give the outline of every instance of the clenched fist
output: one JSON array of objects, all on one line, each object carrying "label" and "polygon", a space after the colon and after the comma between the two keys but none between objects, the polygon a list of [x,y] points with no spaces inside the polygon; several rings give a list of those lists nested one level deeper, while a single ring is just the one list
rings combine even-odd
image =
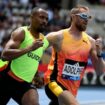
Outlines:
[{"label": "clenched fist", "polygon": [[103,45],[102,42],[102,38],[98,38],[98,40],[97,38],[95,42],[96,46],[97,53],[99,56],[102,52]]},{"label": "clenched fist", "polygon": [[43,46],[43,42],[42,39],[36,39],[32,44],[30,47],[31,51],[36,50],[38,48]]}]

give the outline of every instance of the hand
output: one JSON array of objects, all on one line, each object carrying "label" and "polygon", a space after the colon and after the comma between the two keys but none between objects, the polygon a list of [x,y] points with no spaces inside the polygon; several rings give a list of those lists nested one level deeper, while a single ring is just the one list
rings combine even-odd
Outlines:
[{"label": "hand", "polygon": [[30,47],[31,51],[36,50],[38,48],[43,46],[43,42],[42,39],[37,39],[37,41],[36,39]]},{"label": "hand", "polygon": [[33,82],[33,84],[38,88],[40,88],[44,86],[44,80],[42,76],[38,71],[34,77]]},{"label": "hand", "polygon": [[103,45],[102,42],[102,38],[98,38],[98,40],[97,38],[95,42],[96,46],[97,53],[99,56],[102,52]]},{"label": "hand", "polygon": [[44,81],[42,77],[35,77],[33,84],[38,88],[40,88],[44,86]]}]

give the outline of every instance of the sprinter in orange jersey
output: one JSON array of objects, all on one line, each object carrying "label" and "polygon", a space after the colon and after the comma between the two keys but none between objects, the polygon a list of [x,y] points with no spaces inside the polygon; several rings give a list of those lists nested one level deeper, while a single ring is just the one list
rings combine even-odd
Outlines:
[{"label": "sprinter in orange jersey", "polygon": [[79,6],[74,8],[73,8],[70,13],[71,21],[71,25],[69,28],[60,30],[61,31],[56,32],[52,32],[50,33],[46,36],[51,46],[52,44],[53,48],[52,55],[50,62],[48,66],[48,69],[44,76],[45,84],[45,91],[47,95],[51,100],[52,101],[48,104],[51,105],[79,105],[79,104],[76,99],[77,92],[80,85],[81,80],[83,77],[85,69],[87,64],[88,58],[90,56],[94,67],[97,72],[104,70],[105,66],[104,60],[102,59],[101,54],[102,49],[102,45],[101,43],[102,39],[95,40],[85,32],[88,22],[88,21],[91,17],[89,14],[89,8],[84,6]]}]

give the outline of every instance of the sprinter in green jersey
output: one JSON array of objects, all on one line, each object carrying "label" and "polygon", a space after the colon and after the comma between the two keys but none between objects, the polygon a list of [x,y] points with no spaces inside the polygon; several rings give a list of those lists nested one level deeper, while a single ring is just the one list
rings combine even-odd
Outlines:
[{"label": "sprinter in green jersey", "polygon": [[39,105],[38,93],[36,89],[32,84],[32,80],[33,80],[35,74],[36,74],[39,63],[44,51],[48,46],[49,44],[47,40],[43,34],[41,32],[45,29],[48,22],[48,13],[44,9],[36,7],[36,8],[33,9],[31,13],[31,22],[29,26],[25,26],[17,28],[14,32],[13,30],[10,40],[7,43],[3,51],[1,56],[3,60],[5,60],[11,62],[10,65],[10,69],[5,75],[0,78],[0,105],[6,105],[7,101],[5,101],[6,97],[10,97],[8,99],[12,97],[19,105]]}]

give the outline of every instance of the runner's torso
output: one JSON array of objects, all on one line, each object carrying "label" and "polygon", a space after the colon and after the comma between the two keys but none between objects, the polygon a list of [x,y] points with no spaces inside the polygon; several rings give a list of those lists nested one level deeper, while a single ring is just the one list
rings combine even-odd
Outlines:
[{"label": "runner's torso", "polygon": [[[71,91],[74,96],[77,94],[77,91],[79,87],[81,79],[82,79],[84,72],[85,67],[86,67],[89,54],[91,47],[91,46],[88,36],[85,32],[82,33],[82,37],[81,39],[77,41],[78,40],[73,39],[72,35],[70,35],[68,29],[64,29],[66,30],[63,30],[63,40],[61,45],[61,49],[58,53],[57,51],[57,55],[56,57],[58,58],[55,58],[57,62],[57,81],[59,82],[66,88],[70,91]],[[55,54],[56,56],[56,51]]]},{"label": "runner's torso", "polygon": [[[33,79],[38,67],[38,65],[44,51],[48,46],[48,42],[46,38],[45,38],[43,34],[41,34],[40,33],[39,38],[43,40],[43,43],[44,41],[43,47],[41,47],[33,51],[31,51],[13,60],[12,59],[11,66],[11,70],[13,73],[14,74],[21,79],[28,82],[32,82]],[[20,48],[25,48],[31,45],[32,45],[32,44],[35,40],[35,39],[31,34],[27,27],[25,26],[26,27],[22,27],[25,32],[25,38],[23,42],[21,43]]]}]

